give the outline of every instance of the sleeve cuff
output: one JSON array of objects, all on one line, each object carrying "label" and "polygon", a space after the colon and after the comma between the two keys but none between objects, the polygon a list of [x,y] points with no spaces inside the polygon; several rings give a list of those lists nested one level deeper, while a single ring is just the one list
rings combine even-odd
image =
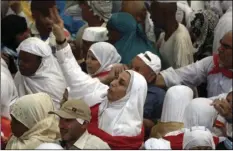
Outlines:
[{"label": "sleeve cuff", "polygon": [[63,63],[70,59],[74,57],[72,52],[71,49],[70,45],[68,43],[67,46],[66,46],[58,51],[56,53],[57,58],[59,63]]}]

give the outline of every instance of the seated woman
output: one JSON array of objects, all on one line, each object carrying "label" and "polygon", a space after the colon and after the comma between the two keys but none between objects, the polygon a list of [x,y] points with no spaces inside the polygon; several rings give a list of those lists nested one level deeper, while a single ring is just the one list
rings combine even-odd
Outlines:
[{"label": "seated woman", "polygon": [[112,65],[120,62],[121,61],[121,57],[117,52],[116,48],[112,45],[110,43],[104,42],[98,42],[94,44],[89,48],[86,59],[86,66],[88,74],[92,76],[93,77],[101,77],[107,75],[110,70]]},{"label": "seated woman", "polygon": [[[177,149],[181,150],[182,148],[184,132],[188,129],[192,128],[194,126],[203,126],[205,127],[212,132],[213,128],[213,125],[217,117],[217,113],[214,108],[215,107],[211,106],[212,100],[211,100],[204,98],[195,98],[197,99],[193,99],[186,108],[184,114],[184,128],[181,129],[176,131],[171,132],[165,135],[163,138],[171,142],[171,148],[173,149]],[[222,141],[221,137],[216,137],[216,135],[212,133],[213,134],[213,138],[216,145],[220,142]]]},{"label": "seated woman", "polygon": [[[91,77],[82,71],[80,67],[77,63],[72,53],[71,48],[66,41],[62,45],[58,45],[57,57],[66,79],[69,87],[70,87],[69,98],[81,99],[85,101],[91,108],[92,114],[92,119],[89,126],[88,132],[99,137],[104,141],[107,142],[111,149],[139,149],[143,143],[143,137],[144,133],[143,126],[143,107],[145,102],[147,91],[147,83],[144,77],[138,73],[131,70],[124,71],[117,76],[114,81],[111,82],[110,86],[103,84],[97,79]],[[53,29],[56,36],[57,41],[65,40],[65,36],[62,32],[62,29],[58,25],[54,24]]]},{"label": "seated woman", "polygon": [[11,114],[12,121],[11,122],[11,127],[13,135],[11,137],[6,147],[7,150],[19,150],[34,149],[43,143],[51,143],[58,139],[59,139],[60,134],[58,126],[58,118],[54,115],[49,115],[48,112],[55,109],[53,102],[51,98],[48,94],[42,93],[35,93],[37,94],[26,95],[20,98],[12,105]]},{"label": "seated woman", "polygon": [[215,145],[212,133],[206,128],[205,127],[197,126],[195,127],[193,127],[185,131],[183,138],[183,148],[181,149],[188,150],[215,150]]},{"label": "seated woman", "polygon": [[52,98],[55,103],[56,107],[59,108],[63,93],[66,87],[66,82],[56,59],[52,54],[51,48],[44,42],[38,38],[32,37],[25,40],[21,43],[17,49],[19,53],[19,71],[15,77],[15,81],[16,87],[20,96],[22,96],[35,93],[42,92],[48,93]]},{"label": "seated woman", "polygon": [[163,105],[162,113],[160,122],[153,127],[151,131],[150,137],[158,138],[162,138],[164,136],[168,133],[183,128],[184,124],[184,113],[185,109],[189,103],[193,98],[193,92],[190,88],[186,86],[178,85],[179,86],[174,86],[168,89],[167,93],[166,93]]},{"label": "seated woman", "polygon": [[122,58],[121,63],[128,64],[129,64],[134,57],[140,53],[143,53],[149,50],[150,51],[157,55],[159,55],[158,54],[157,50],[155,50],[151,41],[149,41],[147,37],[140,24],[138,24],[134,17],[131,14],[123,12],[119,12],[112,15],[110,19],[107,24],[107,28],[109,32],[109,42],[113,44],[116,48],[118,52],[121,56]]}]

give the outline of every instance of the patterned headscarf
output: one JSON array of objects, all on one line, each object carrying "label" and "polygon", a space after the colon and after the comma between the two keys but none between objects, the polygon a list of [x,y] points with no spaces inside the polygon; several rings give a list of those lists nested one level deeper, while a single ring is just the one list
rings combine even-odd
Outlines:
[{"label": "patterned headscarf", "polygon": [[195,48],[199,50],[199,48],[204,44],[208,44],[206,45],[212,44],[213,40],[214,32],[214,30],[217,24],[219,19],[218,15],[211,10],[198,10],[200,11],[195,11],[191,13],[188,20],[187,27],[192,34],[197,38],[193,45],[194,45]]}]

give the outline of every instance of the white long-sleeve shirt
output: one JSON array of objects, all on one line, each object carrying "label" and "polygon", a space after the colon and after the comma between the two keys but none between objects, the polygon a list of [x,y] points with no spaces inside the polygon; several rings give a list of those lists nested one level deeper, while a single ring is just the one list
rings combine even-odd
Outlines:
[{"label": "white long-sleeve shirt", "polygon": [[211,56],[203,59],[187,66],[175,70],[172,68],[168,68],[168,69],[161,72],[161,74],[163,77],[165,81],[166,86],[169,87],[180,84],[182,84],[186,85],[190,87],[195,87],[199,85],[204,82],[207,82],[207,87],[208,97],[218,96],[219,95],[223,93],[228,93],[232,88],[232,79],[230,79],[226,77],[221,73],[213,74],[208,75],[208,74],[212,69],[214,66],[213,57]]}]

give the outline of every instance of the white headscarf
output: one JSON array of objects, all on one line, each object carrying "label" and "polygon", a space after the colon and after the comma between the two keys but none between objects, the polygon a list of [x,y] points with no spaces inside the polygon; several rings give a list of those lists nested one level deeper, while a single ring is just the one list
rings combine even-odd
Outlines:
[{"label": "white headscarf", "polygon": [[138,73],[131,70],[127,70],[127,72],[129,72],[131,76],[129,85],[127,89],[126,95],[121,99],[113,102],[109,102],[107,99],[100,104],[99,109],[99,125],[98,127],[113,136],[136,136],[140,134],[142,129],[143,121],[143,108],[145,101],[147,93],[147,83],[144,77]]},{"label": "white headscarf", "polygon": [[168,89],[168,90],[165,96],[161,118],[161,122],[184,122],[184,112],[186,107],[190,102],[193,98],[193,92],[189,87],[181,85],[177,85],[179,86],[174,86]]},{"label": "white headscarf", "polygon": [[162,139],[151,138],[149,139],[145,142],[145,149],[149,150],[150,149],[159,149],[164,150],[162,149],[166,150],[164,149],[169,150],[171,150],[170,142],[166,140]]},{"label": "white headscarf", "polygon": [[197,99],[193,99],[187,107],[186,107],[184,115],[184,127],[186,128],[190,128],[194,126],[204,126],[210,130],[212,131],[213,125],[217,117],[217,113],[213,106],[210,105],[212,102],[213,101],[205,98],[195,98]]},{"label": "white headscarf", "polygon": [[60,135],[59,129],[58,126],[58,120],[56,116],[52,114],[48,114],[49,111],[53,111],[55,108],[50,96],[48,94],[42,93],[38,93],[36,94],[26,95],[20,98],[12,105],[11,112],[14,118],[20,122],[28,128],[30,129],[26,132],[19,138],[12,136],[8,142],[6,149],[34,149],[41,144],[45,142],[54,142]]},{"label": "white headscarf", "polygon": [[193,147],[204,146],[208,146],[213,148],[211,149],[215,149],[215,146],[212,133],[207,129],[204,127],[200,127],[200,126],[198,127],[193,127],[190,129],[185,131],[183,139],[183,149],[187,150],[193,148]]},{"label": "white headscarf", "polygon": [[44,143],[40,145],[35,149],[38,150],[63,150],[63,149],[60,145],[53,143]]},{"label": "white headscarf", "polygon": [[8,67],[4,60],[1,57],[1,102],[1,116],[5,117],[11,120],[9,112],[10,105],[18,98],[18,93],[16,88],[11,74],[9,70],[8,71]]},{"label": "white headscarf", "polygon": [[18,89],[19,96],[23,96],[27,94],[31,94],[40,92],[44,92],[49,94],[56,103],[57,104],[55,104],[58,108],[63,96],[63,92],[65,91],[66,86],[66,82],[62,73],[59,65],[56,59],[52,54],[52,51],[50,47],[46,43],[39,39],[35,37],[32,37],[25,40],[21,43],[17,49],[18,52],[23,51],[42,57],[42,61],[40,66],[34,75],[29,77],[23,76],[19,71],[16,75],[15,80],[17,91]]},{"label": "white headscarf", "polygon": [[88,49],[92,52],[99,62],[101,66],[93,75],[95,75],[105,71],[110,71],[113,63],[114,64],[119,63],[121,61],[121,57],[118,53],[116,49],[112,44],[105,42],[98,42],[94,44]]}]

